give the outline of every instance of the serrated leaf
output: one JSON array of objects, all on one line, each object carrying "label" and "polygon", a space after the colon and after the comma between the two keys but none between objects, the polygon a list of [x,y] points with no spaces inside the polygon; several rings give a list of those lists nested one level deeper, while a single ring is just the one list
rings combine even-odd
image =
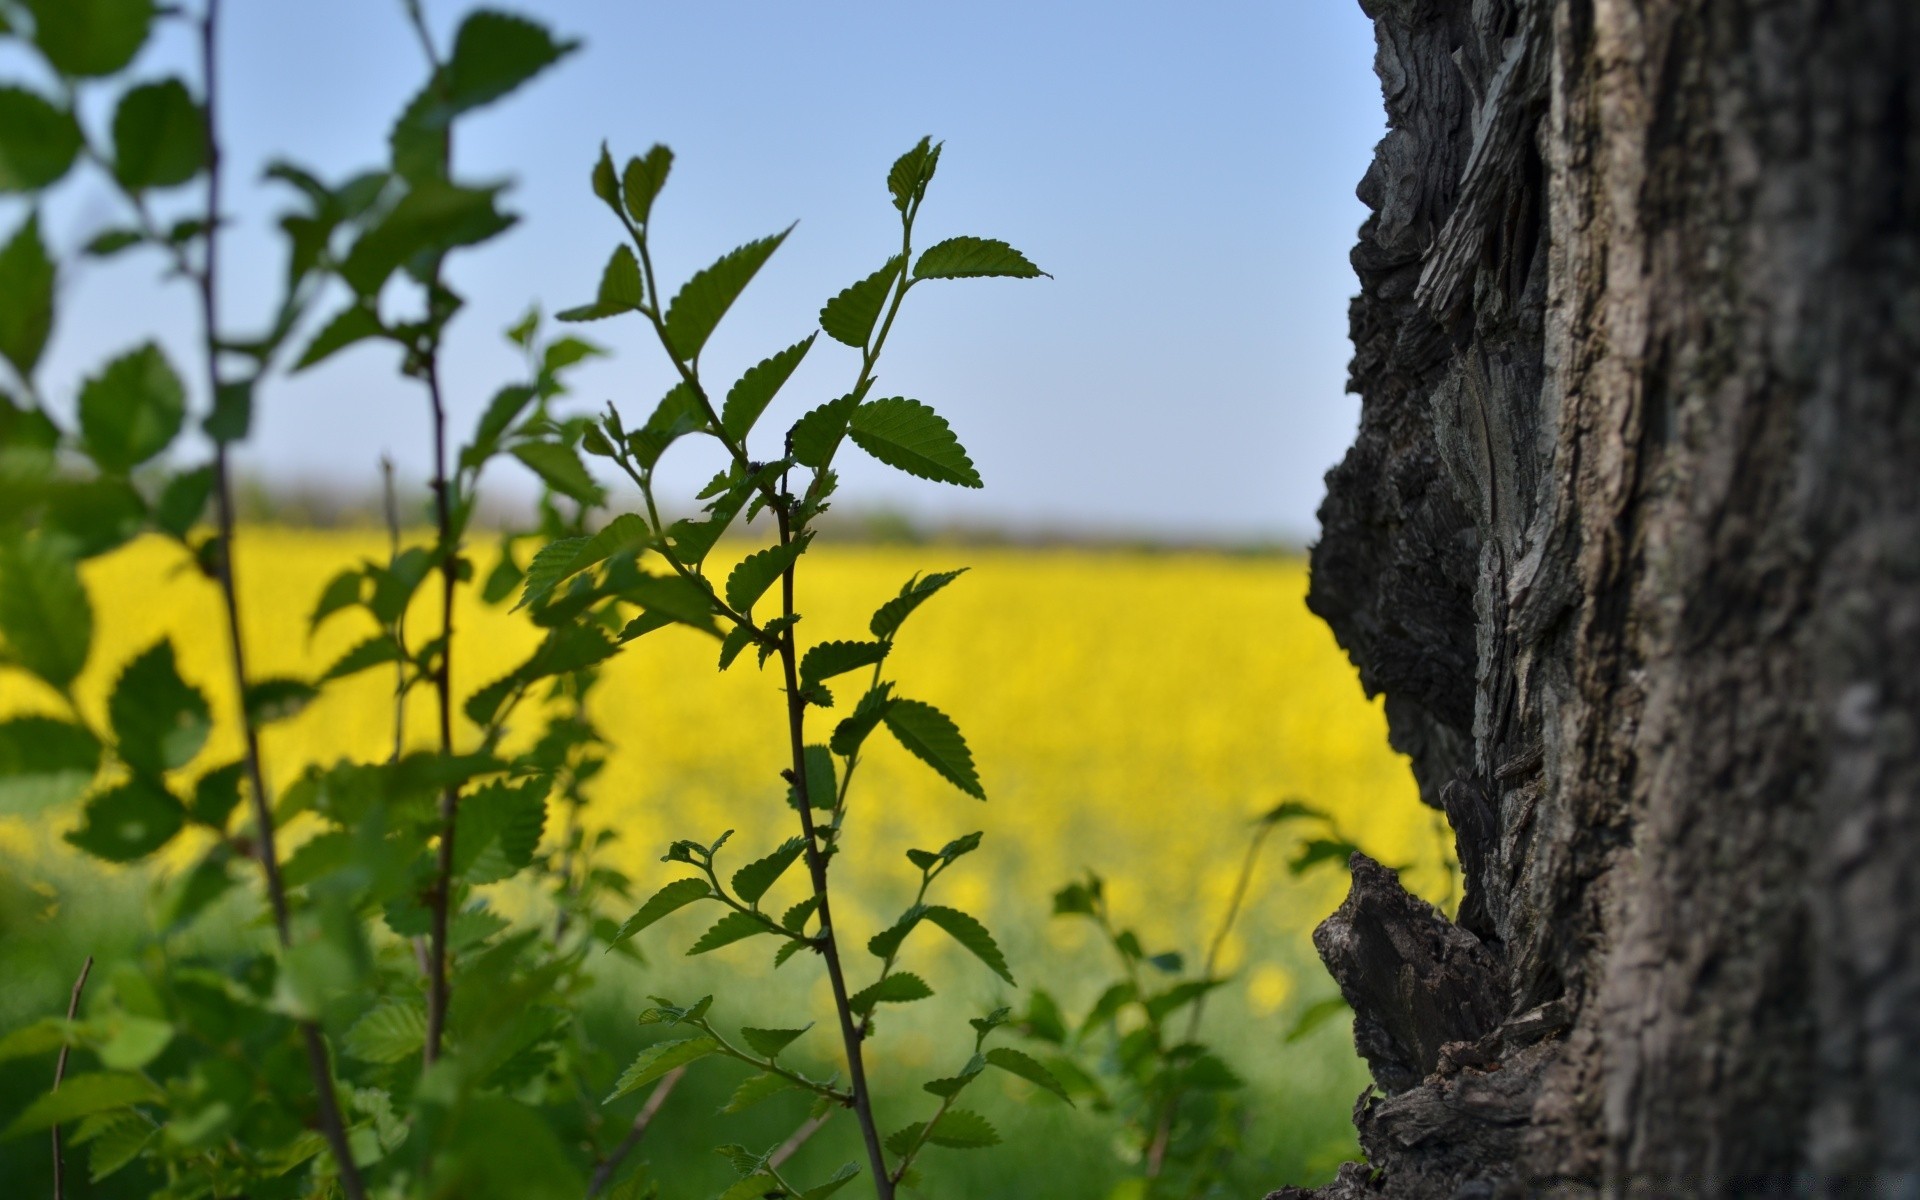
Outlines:
[{"label": "serrated leaf", "polygon": [[718,662],[718,669],[724,672],[753,641],[753,631],[748,625],[737,625],[728,631],[723,639]]},{"label": "serrated leaf", "polygon": [[970,752],[958,728],[950,718],[933,706],[919,701],[894,698],[886,707],[882,718],[889,729],[903,746],[964,792],[982,800],[986,798],[978,778]]},{"label": "serrated leaf", "polygon": [[82,144],[81,132],[72,115],[37,93],[12,86],[0,87],[0,193],[38,191],[62,179],[74,163]]},{"label": "serrated leaf", "polygon": [[895,956],[904,940],[926,912],[925,906],[920,903],[909,907],[893,925],[871,937],[868,943],[869,952],[877,958],[885,960]]},{"label": "serrated leaf", "polygon": [[57,1090],[42,1095],[17,1116],[0,1136],[8,1139],[27,1133],[38,1132],[83,1116],[156,1100],[160,1096],[154,1085],[140,1075],[120,1072],[93,1072],[68,1077]]},{"label": "serrated leaf", "polygon": [[592,567],[619,553],[638,550],[651,545],[652,536],[644,519],[633,513],[623,513],[616,516],[592,537],[557,539],[538,551],[526,571],[524,589],[515,609],[544,602],[558,585],[575,574]]},{"label": "serrated leaf", "polygon": [[728,605],[737,612],[747,613],[764,593],[807,548],[811,537],[804,537],[795,541],[766,548],[744,557],[730,572],[724,588]]},{"label": "serrated leaf", "polygon": [[644,226],[650,218],[651,208],[668,178],[673,160],[673,152],[665,145],[655,144],[642,156],[630,158],[623,172],[623,182],[626,208],[635,223]]},{"label": "serrated leaf", "polygon": [[1003,241],[961,236],[940,242],[923,252],[914,267],[914,279],[942,279],[984,277],[1036,278],[1045,275],[1022,254]]},{"label": "serrated leaf", "polygon": [[1226,981],[1221,979],[1200,979],[1181,982],[1162,992],[1145,999],[1144,1006],[1151,1020],[1158,1022],[1185,1005],[1221,986]]},{"label": "serrated leaf", "polygon": [[856,669],[877,664],[884,660],[890,648],[887,642],[832,641],[818,644],[810,648],[803,657],[800,667],[801,686],[805,691],[826,680]]},{"label": "serrated leaf", "polygon": [[556,314],[556,319],[565,322],[577,322],[597,320],[639,310],[644,298],[643,278],[637,258],[631,248],[623,243],[616,247],[603,270],[596,299],[592,304],[564,310]]},{"label": "serrated leaf", "polygon": [[664,886],[644,903],[621,927],[609,944],[609,950],[666,916],[681,908],[714,895],[705,880],[690,877],[674,881]]},{"label": "serrated leaf", "polygon": [[804,840],[796,836],[789,839],[769,855],[741,867],[733,876],[731,882],[737,896],[749,905],[756,905],[776,881],[800,856],[804,848]]},{"label": "serrated leaf", "polygon": [[0,723],[0,815],[26,816],[81,795],[92,782],[100,763],[103,748],[90,732],[80,726],[44,716],[22,716]]},{"label": "serrated leaf", "polygon": [[[830,747],[812,744],[803,748],[803,760],[807,798],[813,809],[830,811],[837,806],[839,789],[837,776]],[[797,791],[790,786],[788,798],[790,806],[798,809],[799,801]]]},{"label": "serrated leaf", "polygon": [[499,439],[513,422],[537,397],[536,389],[525,385],[509,385],[497,391],[478,423],[471,443],[462,450],[460,460],[462,467],[470,469],[478,468],[498,450]]},{"label": "serrated leaf", "polygon": [[1072,1106],[1073,1102],[1064,1087],[1044,1065],[1020,1051],[1005,1047],[996,1047],[986,1051],[985,1059],[988,1064],[1015,1075],[1052,1093]]},{"label": "serrated leaf", "polygon": [[755,1051],[768,1060],[775,1059],[793,1042],[813,1027],[811,1023],[804,1027],[793,1029],[774,1029],[751,1027],[743,1027],[741,1031],[742,1037]]},{"label": "serrated leaf", "polygon": [[205,696],[179,678],[172,643],[164,639],[134,659],[121,673],[107,706],[120,757],[136,770],[156,775],[186,765],[203,747],[211,728],[211,713]]},{"label": "serrated leaf", "polygon": [[697,585],[680,576],[644,576],[627,589],[626,597],[671,619],[719,636],[710,600]]},{"label": "serrated leaf", "polygon": [[849,716],[837,724],[830,740],[830,747],[833,753],[849,758],[857,753],[866,738],[884,717],[893,702],[891,682],[884,682],[866,691]]},{"label": "serrated leaf", "polygon": [[686,953],[690,956],[700,955],[751,937],[772,932],[766,925],[747,913],[735,911],[724,916],[704,933]]},{"label": "serrated leaf", "polygon": [[793,1089],[798,1086],[785,1076],[769,1072],[763,1072],[748,1077],[739,1084],[727,1102],[719,1111],[724,1114],[734,1114],[745,1110],[771,1097]]},{"label": "serrated leaf", "polygon": [[101,372],[83,383],[79,400],[79,422],[88,453],[103,470],[122,474],[161,453],[179,432],[184,421],[185,393],[180,380],[157,345],[148,343],[109,362]]},{"label": "serrated leaf", "polygon": [[400,201],[375,225],[361,234],[341,263],[339,274],[360,296],[375,297],[392,274],[404,265],[436,261],[452,249],[485,241],[513,225],[516,218],[498,212],[496,204],[499,188],[465,188],[437,179],[419,179]]},{"label": "serrated leaf", "polygon": [[926,1122],[915,1122],[888,1136],[885,1143],[887,1150],[896,1157],[903,1157],[918,1144]]},{"label": "serrated leaf", "polygon": [[801,1194],[799,1200],[826,1200],[849,1182],[858,1177],[860,1170],[855,1162],[846,1162],[838,1169],[835,1174],[820,1184],[808,1189]]},{"label": "serrated leaf", "polygon": [[708,427],[706,415],[698,393],[685,380],[675,384],[662,399],[643,426],[628,436],[628,447],[642,467],[650,469],[656,464],[666,448],[679,438],[691,433],[705,431]]},{"label": "serrated leaf", "polygon": [[445,102],[459,112],[470,111],[505,96],[576,48],[577,41],[556,41],[545,27],[517,16],[484,9],[471,12],[459,27],[446,66]]},{"label": "serrated leaf", "polygon": [[393,1064],[413,1058],[420,1053],[425,1040],[426,1022],[424,1009],[414,1003],[390,999],[367,1011],[346,1033],[341,1044],[345,1054],[361,1061],[383,1064]]},{"label": "serrated leaf", "polygon": [[675,356],[685,363],[697,359],[708,338],[736,298],[791,231],[790,225],[786,231],[741,246],[694,275],[675,296],[668,308],[664,321],[668,343]]},{"label": "serrated leaf", "polygon": [[887,976],[852,996],[849,1001],[849,1008],[857,1014],[864,1016],[880,1003],[905,1003],[932,997],[934,993],[921,977],[911,972],[898,972]]},{"label": "serrated leaf", "polygon": [[356,301],[332,318],[312,339],[296,361],[293,368],[296,372],[320,363],[346,347],[382,334],[383,329],[377,315],[366,306]]},{"label": "serrated leaf", "polygon": [[89,1181],[98,1183],[116,1173],[132,1162],[159,1132],[159,1128],[146,1118],[133,1113],[125,1113],[96,1119],[103,1122],[89,1142]]},{"label": "serrated leaf", "polygon": [[462,798],[457,815],[453,865],[455,874],[474,884],[485,884],[508,878],[530,865],[544,830],[549,780],[537,778],[514,786],[500,782],[489,783]]},{"label": "serrated leaf", "polygon": [[177,834],[184,822],[184,805],[157,784],[135,779],[93,797],[85,807],[85,824],[66,835],[66,840],[96,857],[113,862],[133,862],[161,848]]},{"label": "serrated leaf", "polygon": [[941,147],[933,144],[930,138],[924,136],[915,146],[897,159],[890,169],[887,182],[895,207],[904,213],[913,201],[921,198],[936,169]]},{"label": "serrated leaf", "polygon": [[590,477],[574,448],[558,442],[523,442],[513,447],[511,453],[532,470],[551,488],[589,507],[597,506],[604,501],[604,490]]},{"label": "serrated leaf", "polygon": [[787,440],[791,455],[797,463],[817,469],[826,468],[846,433],[848,423],[860,400],[856,392],[821,405],[803,415],[790,429]]},{"label": "serrated leaf", "polygon": [[869,624],[870,631],[877,637],[891,640],[907,617],[929,598],[964,573],[967,567],[951,571],[934,573],[924,576],[916,575],[903,585],[898,595],[884,603],[873,615]]},{"label": "serrated leaf", "polygon": [[894,397],[873,400],[859,406],[851,415],[848,433],[855,443],[878,460],[920,478],[974,488],[983,487],[980,475],[944,419],[927,406],[910,398]]},{"label": "serrated leaf", "polygon": [[990,1147],[1000,1143],[1001,1138],[994,1126],[983,1117],[969,1110],[954,1108],[948,1110],[926,1136],[927,1143],[944,1147],[961,1149]]},{"label": "serrated leaf", "polygon": [[179,79],[168,79],[131,88],[121,96],[112,121],[114,149],[113,172],[123,187],[133,192],[182,184],[194,178],[204,168],[207,150],[203,112]]},{"label": "serrated leaf", "polygon": [[255,726],[263,726],[290,719],[298,715],[319,696],[318,690],[305,680],[289,677],[273,677],[250,681],[245,694],[244,709]]},{"label": "serrated leaf", "polygon": [[32,538],[10,543],[0,543],[0,632],[5,638],[4,656],[58,689],[66,689],[86,664],[92,633],[92,609],[74,564],[46,538]]},{"label": "serrated leaf", "polygon": [[671,1071],[713,1054],[718,1050],[718,1043],[710,1036],[657,1043],[642,1050],[626,1071],[620,1076],[613,1091],[602,1103],[609,1103],[629,1095]]},{"label": "serrated leaf", "polygon": [[722,428],[738,442],[744,442],[758,419],[810,349],[817,335],[810,335],[801,341],[769,357],[748,370],[729,390],[721,414]]},{"label": "serrated leaf", "polygon": [[890,293],[901,271],[903,259],[896,254],[879,270],[841,291],[822,308],[819,317],[821,329],[836,340],[857,349],[864,349]]},{"label": "serrated leaf", "polygon": [[943,929],[1009,984],[1015,984],[1004,956],[989,932],[977,919],[960,910],[944,906],[927,906],[923,918]]},{"label": "serrated leaf", "polygon": [[400,661],[403,657],[399,646],[388,633],[383,632],[372,636],[357,644],[339,657],[320,678],[320,683],[350,676],[379,665]]},{"label": "serrated leaf", "polygon": [[53,325],[56,270],[41,238],[38,212],[32,212],[0,251],[0,357],[5,357],[22,379],[31,377],[43,351]]}]

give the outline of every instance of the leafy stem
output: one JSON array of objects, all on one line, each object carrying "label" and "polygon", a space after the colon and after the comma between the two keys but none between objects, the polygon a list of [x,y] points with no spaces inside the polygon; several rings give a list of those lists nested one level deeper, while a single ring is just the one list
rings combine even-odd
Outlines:
[{"label": "leafy stem", "polygon": [[854,1095],[780,1066],[774,1057],[762,1057],[754,1055],[734,1045],[704,1017],[689,1018],[689,1023],[700,1029],[715,1042],[720,1053],[752,1066],[762,1071],[777,1075],[798,1087],[844,1106],[854,1104]]}]

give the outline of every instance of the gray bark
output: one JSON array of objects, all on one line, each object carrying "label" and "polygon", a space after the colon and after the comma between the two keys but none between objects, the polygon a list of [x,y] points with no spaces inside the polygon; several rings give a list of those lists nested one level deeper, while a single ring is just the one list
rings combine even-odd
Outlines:
[{"label": "gray bark", "polygon": [[1348,1167],[1320,1196],[1920,1195],[1920,198],[1920,2],[1905,0],[1368,0],[1390,128],[1359,191],[1372,212],[1352,256],[1363,288],[1351,311],[1361,432],[1329,480],[1310,598],[1386,705],[1394,744],[1411,756],[1423,799],[1448,814],[1467,882],[1453,921],[1405,894],[1388,871],[1356,858],[1353,893],[1315,939],[1356,1013],[1356,1040],[1377,1081],[1355,1110],[1368,1165]]}]

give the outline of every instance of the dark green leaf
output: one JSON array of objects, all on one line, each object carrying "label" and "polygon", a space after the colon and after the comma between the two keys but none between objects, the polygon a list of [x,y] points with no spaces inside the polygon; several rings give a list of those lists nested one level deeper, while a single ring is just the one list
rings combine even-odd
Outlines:
[{"label": "dark green leaf", "polygon": [[683,381],[674,385],[663,398],[642,428],[628,436],[629,448],[644,468],[653,468],[668,445],[686,434],[707,430],[708,426],[704,408],[693,388]]},{"label": "dark green leaf", "polygon": [[133,660],[120,675],[109,701],[108,710],[120,757],[136,770],[154,774],[184,766],[200,751],[211,729],[211,715],[205,696],[179,678],[172,642],[163,640]]},{"label": "dark green leaf", "polygon": [[747,938],[772,932],[768,926],[747,913],[735,911],[724,916],[704,933],[687,952],[688,956],[703,954]]},{"label": "dark green leaf", "polygon": [[811,895],[791,906],[780,919],[783,927],[797,934],[803,933],[806,923],[817,910],[820,898],[816,895]]},{"label": "dark green leaf", "polygon": [[968,1110],[954,1108],[947,1111],[925,1138],[930,1144],[951,1148],[984,1148],[999,1144],[1001,1139],[994,1127],[983,1117]]},{"label": "dark green leaf", "polygon": [[1123,981],[1109,986],[1095,1002],[1081,1026],[1079,1035],[1082,1039],[1090,1032],[1112,1022],[1121,1010],[1137,998],[1137,990],[1132,983]]},{"label": "dark green leaf", "polygon": [[596,300],[591,304],[568,309],[555,314],[557,319],[566,323],[598,320],[638,310],[643,302],[643,281],[638,261],[631,248],[623,243],[616,247],[603,271]]},{"label": "dark green leaf", "polygon": [[905,213],[912,202],[923,197],[927,186],[935,172],[941,148],[931,143],[931,139],[923,137],[913,148],[898,158],[890,170],[887,181],[895,208]]},{"label": "dark green leaf", "polygon": [[157,344],[148,343],[110,362],[99,374],[83,383],[78,403],[80,427],[90,456],[107,472],[124,473],[162,452],[180,431],[185,413],[185,395],[181,382]]},{"label": "dark green leaf", "polygon": [[909,615],[927,599],[965,572],[966,567],[957,570],[913,577],[901,589],[898,595],[881,606],[870,620],[870,631],[878,638],[891,639]]},{"label": "dark green leaf", "polygon": [[908,972],[900,972],[888,976],[851,997],[848,1004],[852,1011],[863,1016],[880,1003],[903,1003],[928,998],[935,993],[918,975]]},{"label": "dark green leaf", "polygon": [[923,1090],[945,1099],[950,1099],[957,1095],[985,1069],[986,1061],[981,1055],[975,1054],[957,1075],[929,1081],[923,1085]]},{"label": "dark green leaf", "polygon": [[309,637],[331,615],[360,603],[365,579],[363,572],[357,569],[349,568],[338,572],[326,585],[309,620]]},{"label": "dark green leaf", "polygon": [[349,676],[382,664],[400,661],[402,657],[400,648],[390,635],[384,632],[370,637],[354,646],[339,657],[321,677],[320,683]]},{"label": "dark green leaf", "polygon": [[160,1096],[154,1084],[139,1074],[112,1072],[92,1072],[66,1078],[57,1090],[41,1095],[11,1122],[0,1137],[9,1139],[28,1133],[38,1132],[84,1116],[156,1100]]},{"label": "dark green leaf", "polygon": [[888,728],[902,745],[963,791],[981,800],[986,798],[974,766],[971,754],[957,726],[937,708],[919,701],[896,699],[887,705],[883,717]]},{"label": "dark green leaf", "polygon": [[617,554],[641,549],[651,544],[653,538],[643,518],[631,513],[618,515],[592,537],[559,539],[542,548],[531,562],[526,574],[526,587],[516,608],[544,602],[558,585],[579,572],[590,568]]},{"label": "dark green leaf", "polygon": [[665,316],[667,340],[674,355],[685,363],[697,359],[708,338],[733,302],[792,229],[747,244],[725,255],[711,266],[693,276],[674,297]]},{"label": "dark green leaf", "polygon": [[819,406],[802,416],[789,431],[788,440],[791,455],[800,464],[818,469],[827,466],[846,433],[848,424],[858,403],[857,394],[851,394]]},{"label": "dark green leaf", "polygon": [[24,0],[33,18],[34,40],[55,69],[68,76],[95,77],[111,75],[126,67],[144,43],[156,10],[151,0]]},{"label": "dark green leaf", "polygon": [[673,911],[714,895],[704,879],[686,878],[669,883],[646,902],[621,927],[607,949],[625,941]]},{"label": "dark green leaf", "polygon": [[475,885],[505,880],[530,865],[544,829],[548,781],[538,778],[516,786],[494,781],[462,797],[458,811],[454,847],[454,874]]},{"label": "dark green leaf", "polygon": [[0,252],[0,352],[24,379],[32,376],[51,331],[54,308],[55,268],[42,242],[37,213],[31,213]]},{"label": "dark green leaf", "polygon": [[847,1161],[831,1176],[820,1184],[808,1189],[801,1194],[798,1200],[826,1200],[859,1175],[860,1171],[856,1163]]},{"label": "dark green leaf", "polygon": [[725,672],[753,640],[753,630],[745,625],[737,625],[728,630],[723,640],[718,662],[718,670]]},{"label": "dark green leaf", "polygon": [[744,490],[734,489],[725,494],[710,505],[711,515],[703,520],[682,519],[668,528],[668,539],[681,562],[697,566],[703,562],[740,510],[746,498]]},{"label": "dark green leaf", "polygon": [[955,237],[939,243],[924,251],[914,266],[914,278],[919,279],[942,279],[980,277],[1033,278],[1046,275],[1006,242],[972,237]]},{"label": "dark green leaf", "polygon": [[675,1069],[717,1052],[720,1046],[712,1037],[704,1037],[658,1043],[644,1048],[617,1082],[614,1090],[602,1103],[608,1103],[629,1095]]},{"label": "dark green leaf", "polygon": [[177,538],[183,538],[199,520],[212,493],[215,477],[213,467],[209,465],[180,473],[168,480],[153,508],[152,515],[155,526]]},{"label": "dark green leaf", "polygon": [[122,95],[113,117],[114,173],[124,188],[137,192],[150,188],[175,186],[192,180],[204,167],[207,155],[203,113],[180,79],[169,79],[134,87]]},{"label": "dark green leaf", "polygon": [[114,1174],[136,1159],[149,1143],[161,1131],[145,1117],[126,1112],[110,1116],[98,1115],[90,1120],[100,1120],[99,1131],[89,1142],[89,1182],[97,1183]]},{"label": "dark green leaf", "polygon": [[719,1111],[725,1114],[733,1114],[743,1111],[764,1100],[787,1091],[796,1089],[798,1085],[784,1075],[767,1072],[762,1072],[748,1077],[740,1083],[728,1101]]},{"label": "dark green leaf", "polygon": [[807,338],[769,357],[748,370],[728,392],[721,415],[723,429],[737,441],[744,441],[760,416],[809,350],[817,335],[810,334]]},{"label": "dark green leaf", "polygon": [[85,810],[85,824],[67,835],[67,841],[97,857],[114,862],[133,862],[163,847],[180,829],[184,821],[184,808],[176,798],[156,784],[137,779],[91,798]]},{"label": "dark green leaf", "polygon": [[5,656],[55,687],[65,689],[80,672],[88,656],[92,630],[91,608],[73,563],[45,538],[33,538],[9,544],[0,542],[0,623],[0,633],[6,637]]},{"label": "dark green leaf", "polygon": [[244,762],[233,762],[209,771],[196,782],[193,797],[188,806],[188,816],[192,820],[215,829],[224,830],[232,812],[239,805],[245,769]]},{"label": "dark green leaf", "polygon": [[737,896],[746,903],[755,906],[777,880],[800,856],[804,848],[804,841],[798,836],[789,839],[769,855],[741,867],[732,877],[732,885]]},{"label": "dark green leaf", "polygon": [[903,259],[896,254],[882,268],[839,293],[824,306],[819,317],[821,329],[836,340],[858,349],[865,348],[887,299],[900,273]]},{"label": "dark green leaf", "polygon": [[60,180],[71,167],[81,146],[81,133],[71,114],[36,93],[11,86],[0,87],[0,193],[38,191]]},{"label": "dark green leaf", "polygon": [[1289,865],[1290,873],[1297,876],[1318,865],[1330,862],[1345,865],[1354,853],[1360,852],[1358,847],[1342,839],[1334,838],[1308,840]]},{"label": "dark green leaf", "polygon": [[1071,1105],[1072,1101],[1064,1087],[1045,1066],[1029,1056],[1017,1050],[1004,1047],[994,1047],[985,1053],[987,1063],[1020,1077],[1054,1094]]},{"label": "dark green leaf", "polygon": [[630,158],[623,172],[623,182],[626,208],[636,224],[644,226],[650,218],[651,208],[668,177],[673,160],[672,151],[664,145],[656,144],[644,156]]},{"label": "dark green leaf", "polygon": [[424,180],[416,184],[382,220],[360,236],[339,268],[342,278],[362,296],[375,296],[394,271],[406,264],[434,260],[453,248],[483,242],[511,226],[515,219],[496,210],[497,188],[463,188],[438,180]]},{"label": "dark green leaf", "polygon": [[383,334],[383,328],[377,315],[363,303],[355,301],[329,321],[309,343],[296,361],[293,368],[296,372],[319,363],[346,347]]},{"label": "dark green leaf", "polygon": [[[803,756],[807,797],[812,807],[819,810],[832,810],[838,803],[838,783],[831,749],[827,746],[815,744],[804,747]],[[798,796],[789,788],[789,804],[798,809]]]},{"label": "dark green leaf", "polygon": [[367,1011],[345,1034],[340,1046],[347,1055],[361,1061],[382,1064],[394,1064],[416,1057],[424,1044],[426,1027],[425,1011],[421,1006],[404,1000],[388,1000]]},{"label": "dark green leaf", "polygon": [[766,548],[744,557],[730,572],[725,587],[727,604],[737,612],[748,613],[765,592],[806,549],[810,539],[804,538],[795,541]]},{"label": "dark green leaf", "polygon": [[273,677],[251,681],[247,687],[244,708],[252,722],[258,727],[289,719],[301,713],[319,694],[318,690],[305,680],[289,677]]},{"label": "dark green leaf", "polygon": [[467,112],[503,97],[578,47],[575,41],[557,42],[545,27],[522,18],[495,11],[479,10],[470,13],[459,27],[446,66],[446,102],[459,112]]},{"label": "dark green leaf", "polygon": [[870,938],[868,945],[869,952],[875,957],[885,960],[896,956],[905,938],[925,915],[926,907],[922,904],[915,904],[907,909],[893,925]]},{"label": "dark green leaf", "polygon": [[651,611],[718,636],[709,599],[698,586],[679,576],[644,576],[627,590],[627,597]]},{"label": "dark green leaf", "polygon": [[921,478],[975,488],[984,486],[976,469],[945,420],[927,406],[915,400],[895,397],[873,400],[859,406],[852,414],[848,432],[856,444],[880,461]]},{"label": "dark green leaf", "polygon": [[68,801],[83,793],[93,780],[101,759],[101,747],[92,734],[80,726],[43,716],[21,716],[0,723],[0,815],[25,816]]},{"label": "dark green leaf", "polygon": [[885,642],[834,641],[817,644],[806,652],[799,667],[802,690],[808,690],[818,683],[856,669],[881,663],[891,646]]},{"label": "dark green leaf", "polygon": [[1292,820],[1310,820],[1331,821],[1329,815],[1322,810],[1297,799],[1286,799],[1258,817],[1255,823],[1268,826],[1277,825]]},{"label": "dark green leaf", "polygon": [[1200,979],[1181,982],[1163,992],[1146,998],[1143,1004],[1151,1020],[1157,1023],[1173,1012],[1222,985],[1226,981],[1221,979]]},{"label": "dark green leaf", "polygon": [[83,253],[95,257],[106,258],[116,255],[125,250],[141,244],[147,240],[145,234],[135,229],[118,228],[105,231],[92,238],[83,248]]},{"label": "dark green leaf", "polygon": [[947,931],[954,939],[1010,984],[1015,984],[1004,956],[989,932],[980,922],[965,912],[945,906],[926,906],[924,919]]},{"label": "dark green leaf", "polygon": [[466,468],[478,468],[498,450],[500,438],[511,424],[537,397],[536,389],[523,385],[508,385],[496,393],[478,424],[472,441],[461,453],[461,465]]},{"label": "dark green leaf", "polygon": [[600,154],[591,173],[591,186],[594,193],[619,216],[621,210],[620,197],[620,186],[608,145],[603,141]]},{"label": "dark green leaf", "polygon": [[811,1023],[804,1027],[792,1029],[778,1029],[743,1027],[741,1033],[744,1040],[765,1059],[772,1060],[812,1027]]},{"label": "dark green leaf", "polygon": [[1349,1006],[1344,997],[1336,995],[1316,1002],[1303,1010],[1285,1036],[1286,1044],[1296,1044],[1322,1025],[1349,1012]]},{"label": "dark green leaf", "polygon": [[604,492],[588,473],[577,454],[571,447],[559,442],[523,442],[513,447],[512,454],[532,470],[551,488],[590,507],[599,505],[604,499]]},{"label": "dark green leaf", "polygon": [[837,725],[830,740],[831,751],[844,757],[851,757],[857,753],[865,739],[884,717],[893,702],[891,696],[892,683],[882,683],[864,694],[852,713]]}]

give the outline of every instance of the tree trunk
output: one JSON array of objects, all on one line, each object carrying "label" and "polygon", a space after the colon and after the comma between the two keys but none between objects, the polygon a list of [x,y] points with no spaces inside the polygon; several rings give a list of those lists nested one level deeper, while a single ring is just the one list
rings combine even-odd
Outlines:
[{"label": "tree trunk", "polygon": [[1386,705],[1395,745],[1411,756],[1422,794],[1451,820],[1467,890],[1453,922],[1402,891],[1390,872],[1356,858],[1353,892],[1315,940],[1356,1013],[1355,1038],[1378,1083],[1355,1108],[1368,1166],[1350,1165],[1320,1196],[1920,1195],[1920,176],[1920,3],[1910,0],[1367,0],[1390,125],[1359,192],[1372,211],[1353,256],[1363,290],[1352,306],[1353,388],[1364,400],[1358,441],[1330,479],[1310,598]]}]

